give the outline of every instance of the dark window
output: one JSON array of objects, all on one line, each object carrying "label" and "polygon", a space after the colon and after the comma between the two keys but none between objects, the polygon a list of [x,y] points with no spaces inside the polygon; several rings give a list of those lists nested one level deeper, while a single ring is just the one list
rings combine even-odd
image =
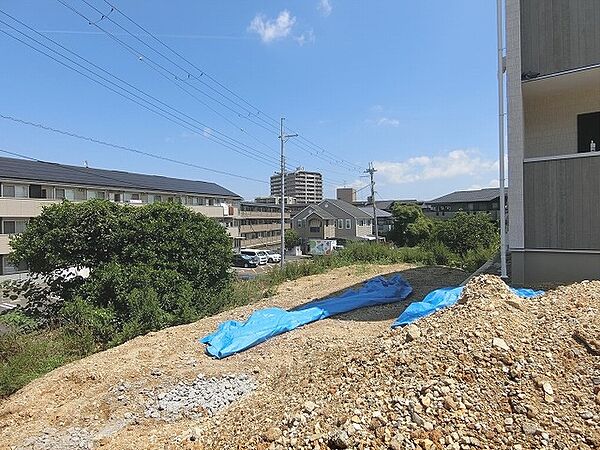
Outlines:
[{"label": "dark window", "polygon": [[589,152],[594,144],[597,151],[600,151],[600,112],[595,112],[593,113],[581,114],[577,116],[578,136],[578,152]]},{"label": "dark window", "polygon": [[310,232],[312,233],[316,233],[320,232],[320,227],[316,227],[312,226],[310,228]]},{"label": "dark window", "polygon": [[31,184],[33,185],[29,185],[29,197],[32,198],[44,198],[42,195],[42,189],[41,185],[35,185]]}]

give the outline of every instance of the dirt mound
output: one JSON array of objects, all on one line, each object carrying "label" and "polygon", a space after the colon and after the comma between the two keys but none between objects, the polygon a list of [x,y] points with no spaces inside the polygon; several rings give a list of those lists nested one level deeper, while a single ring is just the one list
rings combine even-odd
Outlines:
[{"label": "dirt mound", "polygon": [[[586,282],[558,288],[536,299],[516,299],[497,277],[475,277],[466,287],[463,302],[419,321],[412,329],[389,330],[389,326],[408,303],[368,309],[321,321],[275,338],[244,353],[219,361],[208,359],[192,339],[212,330],[223,319],[246,317],[252,308],[243,308],[194,324],[149,335],[56,371],[27,387],[0,406],[0,448],[79,448],[74,445],[120,449],[238,449],[454,449],[481,448],[538,449],[600,448],[600,358],[597,354],[600,331],[600,282]],[[202,372],[208,378],[251,380],[253,386],[216,413],[167,420],[143,416],[149,393],[173,392],[168,383],[188,386]],[[285,285],[269,303],[287,307],[333,291],[332,286],[347,287],[379,270],[345,269]],[[414,302],[433,289],[461,283],[461,273],[442,268],[403,268],[402,273],[415,288]],[[181,407],[181,388],[175,388],[177,408]]]}]

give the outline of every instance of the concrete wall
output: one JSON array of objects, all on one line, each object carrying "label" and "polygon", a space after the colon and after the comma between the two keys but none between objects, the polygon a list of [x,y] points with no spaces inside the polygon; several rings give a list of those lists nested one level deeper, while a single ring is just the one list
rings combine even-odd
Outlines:
[{"label": "concrete wall", "polygon": [[522,72],[538,72],[543,75],[596,64],[600,63],[600,1],[596,0],[521,0],[521,20],[523,25],[521,31],[522,53]]},{"label": "concrete wall", "polygon": [[563,283],[586,280],[600,279],[600,253],[586,253],[551,251],[537,252],[526,251],[512,252],[511,259],[512,270],[511,277],[511,283],[516,286],[535,286],[540,283],[553,282]]},{"label": "concrete wall", "polygon": [[521,35],[520,0],[506,0],[506,73],[507,79],[508,131],[508,171],[509,199],[508,203],[510,226],[508,232],[508,242],[510,248],[524,248],[523,197],[523,180],[524,134],[521,71]]},{"label": "concrete wall", "polygon": [[[593,78],[598,81],[580,90],[576,85],[568,89],[560,89],[548,92],[544,89],[538,93],[526,94],[523,100],[525,131],[525,158],[571,154],[577,152],[577,114],[600,111],[600,70]],[[545,80],[544,83],[555,84],[550,80]]]}]

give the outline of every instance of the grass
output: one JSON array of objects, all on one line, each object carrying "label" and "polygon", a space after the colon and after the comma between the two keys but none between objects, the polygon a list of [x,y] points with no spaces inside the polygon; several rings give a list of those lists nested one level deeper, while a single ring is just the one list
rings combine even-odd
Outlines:
[{"label": "grass", "polygon": [[0,337],[0,397],[8,396],[31,381],[67,363],[88,355],[93,351],[78,338],[66,333],[63,329],[51,330],[41,330],[30,332],[24,332],[14,329]]}]

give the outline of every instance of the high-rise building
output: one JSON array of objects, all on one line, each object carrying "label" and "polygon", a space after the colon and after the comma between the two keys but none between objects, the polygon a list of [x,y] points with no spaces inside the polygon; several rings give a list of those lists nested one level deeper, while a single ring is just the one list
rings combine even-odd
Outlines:
[{"label": "high-rise building", "polygon": [[600,233],[598,225],[600,218],[600,163],[600,0],[506,0],[506,59],[508,112],[509,206],[509,240],[512,282],[517,284],[594,279],[600,277]]},{"label": "high-rise building", "polygon": [[[306,171],[303,167],[298,167],[294,172],[286,172],[285,177],[285,197],[295,197],[298,204],[320,203],[323,199],[323,186],[322,175],[317,172]],[[281,197],[281,174],[275,174],[270,177],[270,182],[271,196]]]}]

